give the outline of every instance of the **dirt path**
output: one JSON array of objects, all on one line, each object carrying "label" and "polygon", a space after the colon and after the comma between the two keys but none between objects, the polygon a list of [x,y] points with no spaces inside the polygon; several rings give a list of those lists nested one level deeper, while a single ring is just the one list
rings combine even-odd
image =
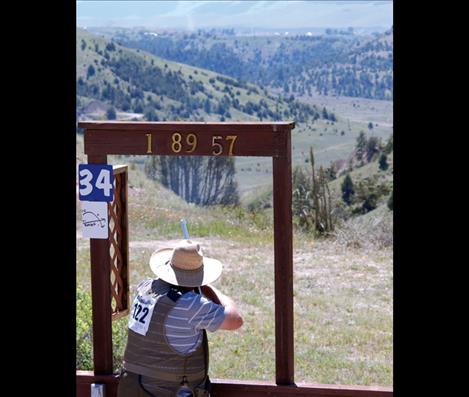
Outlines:
[{"label": "dirt path", "polygon": [[[171,248],[175,246],[182,239],[174,239],[166,240],[168,239],[160,240],[153,240],[131,241],[129,243],[129,248],[157,249],[167,247]],[[216,245],[222,245],[227,243],[221,239],[205,238],[197,238],[197,242],[201,243],[201,245],[207,249],[209,249]],[[89,248],[89,239],[83,238],[81,230],[77,230],[76,237],[77,245],[76,243],[77,249],[85,249]]]}]

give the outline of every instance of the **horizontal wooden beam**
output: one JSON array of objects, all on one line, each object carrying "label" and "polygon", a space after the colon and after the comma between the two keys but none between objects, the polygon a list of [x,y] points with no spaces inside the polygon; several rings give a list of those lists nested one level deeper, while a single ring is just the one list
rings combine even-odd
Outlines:
[{"label": "horizontal wooden beam", "polygon": [[189,122],[181,121],[177,122],[173,121],[169,122],[143,122],[109,121],[82,121],[78,123],[78,128],[91,129],[118,130],[146,130],[150,129],[159,130],[172,129],[177,128],[184,131],[184,130],[197,128],[199,131],[203,131],[207,129],[214,128],[218,130],[223,129],[233,130],[234,129],[242,129],[275,128],[279,131],[289,129],[293,129],[295,126],[295,122],[290,121],[286,122]]},{"label": "horizontal wooden beam", "polygon": [[160,123],[97,123],[83,122],[78,124],[84,128],[84,150],[87,155],[102,155],[117,154],[142,155],[215,156],[259,156],[274,157],[285,156],[287,151],[287,136],[293,127],[294,123]]},{"label": "horizontal wooden beam", "polygon": [[[299,384],[278,386],[271,382],[257,381],[244,381],[220,379],[213,379],[212,382],[213,387],[211,397],[297,397],[301,396],[312,397],[393,397],[393,387],[367,386],[330,385],[324,384],[311,384],[303,383]],[[109,375],[95,376],[93,371],[77,371],[77,397],[90,397],[90,384],[95,383],[106,384],[106,393],[105,397],[115,397],[117,393],[117,387],[119,379],[118,375]]]},{"label": "horizontal wooden beam", "polygon": [[290,385],[277,385],[271,382],[253,381],[242,381],[213,379],[213,390],[211,394],[212,397],[295,397],[303,396],[308,397],[393,397],[393,392],[392,388],[372,386],[356,386],[340,385],[312,384],[302,383]]}]

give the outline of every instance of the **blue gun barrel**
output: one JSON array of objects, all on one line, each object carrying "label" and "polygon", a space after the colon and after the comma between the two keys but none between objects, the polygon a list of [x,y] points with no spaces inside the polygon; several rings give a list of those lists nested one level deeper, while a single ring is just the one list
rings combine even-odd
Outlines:
[{"label": "blue gun barrel", "polygon": [[181,223],[182,230],[184,238],[185,239],[190,239],[189,234],[187,228],[186,221],[185,219],[181,219],[180,223]]}]

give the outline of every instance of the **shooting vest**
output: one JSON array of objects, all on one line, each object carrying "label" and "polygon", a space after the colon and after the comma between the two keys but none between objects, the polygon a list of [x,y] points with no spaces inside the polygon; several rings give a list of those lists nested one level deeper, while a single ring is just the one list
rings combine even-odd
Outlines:
[{"label": "shooting vest", "polygon": [[169,388],[174,386],[174,390],[178,389],[184,379],[192,386],[201,384],[207,375],[208,369],[208,345],[206,331],[203,329],[203,340],[195,351],[186,355],[179,352],[170,345],[165,332],[165,321],[168,314],[176,305],[178,300],[182,293],[173,288],[167,294],[157,295],[157,299],[147,334],[143,336],[129,329],[128,334],[128,340],[124,357],[124,367],[127,371],[164,381]]}]

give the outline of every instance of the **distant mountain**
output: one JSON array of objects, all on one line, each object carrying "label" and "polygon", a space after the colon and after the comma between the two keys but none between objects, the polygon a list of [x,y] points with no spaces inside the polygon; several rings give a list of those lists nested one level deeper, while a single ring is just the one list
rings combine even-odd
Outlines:
[{"label": "distant mountain", "polygon": [[393,38],[392,29],[384,33],[371,35],[355,35],[353,29],[327,29],[326,34],[318,35],[311,32],[300,35],[288,35],[284,32],[268,36],[236,36],[232,30],[214,31],[200,31],[193,33],[154,31],[139,29],[93,29],[128,47],[139,49],[167,59],[203,68],[266,87],[287,95],[303,96],[332,95],[378,99],[393,99]]},{"label": "distant mountain", "polygon": [[196,120],[200,121],[221,120],[294,120],[300,122],[322,118],[335,119],[333,114],[295,100],[291,95],[273,95],[265,89],[245,81],[198,68],[163,59],[140,50],[123,47],[114,41],[100,37],[82,29],[77,29],[77,115],[79,119],[110,118],[144,119],[153,121],[160,120]]},{"label": "distant mountain", "polygon": [[301,27],[309,27],[342,28],[350,26],[371,29],[391,25],[393,16],[393,0],[368,1],[275,1],[251,0],[249,1],[117,1],[111,2],[77,1],[77,20],[78,26],[124,26],[128,27],[143,26],[155,26],[166,28],[194,30],[200,28],[222,28],[231,27],[251,29],[283,29]]}]

